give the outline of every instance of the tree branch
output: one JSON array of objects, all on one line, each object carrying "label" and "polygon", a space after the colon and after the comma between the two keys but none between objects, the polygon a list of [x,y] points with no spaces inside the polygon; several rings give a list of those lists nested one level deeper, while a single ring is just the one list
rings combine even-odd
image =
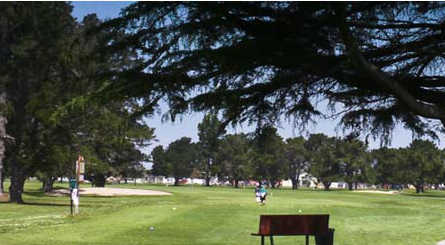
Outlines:
[{"label": "tree branch", "polygon": [[428,28],[432,30],[439,30],[445,27],[444,26],[443,24],[423,23],[419,23],[389,24],[375,24],[360,22],[362,23],[358,23],[350,22],[352,23],[347,23],[348,26],[359,28],[372,29],[391,29],[389,30],[396,29],[403,29],[424,28]]},{"label": "tree branch", "polygon": [[[410,108],[417,114],[423,117],[441,120],[443,124],[445,121],[445,110],[434,105],[421,102],[411,94],[401,85],[397,81],[393,80],[383,72],[379,70],[376,66],[368,62],[361,53],[358,46],[349,30],[349,28],[346,22],[345,23],[344,13],[339,24],[340,33],[345,44],[349,56],[356,67],[369,76],[379,85],[392,91],[394,95]],[[345,11],[340,9],[340,13]]]}]

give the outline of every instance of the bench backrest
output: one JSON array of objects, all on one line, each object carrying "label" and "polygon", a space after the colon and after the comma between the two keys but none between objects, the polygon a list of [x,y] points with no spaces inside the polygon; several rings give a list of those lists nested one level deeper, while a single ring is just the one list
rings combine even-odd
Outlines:
[{"label": "bench backrest", "polygon": [[260,221],[259,234],[264,235],[322,235],[328,233],[328,229],[329,215],[260,215]]}]

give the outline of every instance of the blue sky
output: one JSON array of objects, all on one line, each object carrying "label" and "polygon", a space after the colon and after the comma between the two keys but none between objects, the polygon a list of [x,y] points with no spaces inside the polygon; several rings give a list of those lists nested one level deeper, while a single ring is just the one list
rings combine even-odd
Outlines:
[{"label": "blue sky", "polygon": [[[198,141],[197,130],[197,126],[203,118],[203,114],[197,113],[184,116],[183,119],[173,123],[171,122],[162,123],[159,115],[146,120],[147,125],[156,129],[155,132],[158,142],[155,142],[150,148],[146,150],[148,154],[153,147],[160,144],[166,146],[171,142],[185,136],[190,138],[194,141]],[[86,15],[95,12],[100,19],[105,19],[117,17],[123,7],[128,6],[132,2],[88,2],[82,1],[80,2],[72,2],[74,7],[72,15],[80,21]],[[330,136],[343,136],[341,130],[337,132],[335,129],[339,120],[318,120],[317,124],[309,127],[309,133],[323,133]],[[412,133],[398,126],[394,131],[391,147],[404,147],[410,144],[412,137]],[[278,129],[278,133],[285,138],[300,136],[298,132],[288,123],[284,122]],[[244,126],[243,127],[229,128],[228,133],[250,132],[254,130],[254,127]],[[378,148],[380,143],[379,141],[370,141],[370,148]],[[439,147],[443,148],[444,144],[443,139]],[[442,140],[443,135],[440,135]]]}]

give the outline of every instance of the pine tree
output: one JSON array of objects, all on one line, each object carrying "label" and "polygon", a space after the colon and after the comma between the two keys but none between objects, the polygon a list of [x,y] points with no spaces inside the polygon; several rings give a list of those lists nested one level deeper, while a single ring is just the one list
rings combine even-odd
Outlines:
[{"label": "pine tree", "polygon": [[71,6],[66,3],[28,3],[10,2],[1,4],[1,14],[2,18],[0,32],[2,44],[1,60],[2,86],[5,90],[6,103],[10,106],[11,111],[8,115],[8,123],[5,130],[14,140],[14,144],[8,145],[8,161],[11,174],[11,184],[9,192],[11,202],[23,203],[22,195],[25,178],[32,169],[31,155],[26,154],[27,147],[32,147],[26,143],[32,141],[38,126],[34,120],[34,115],[28,112],[28,104],[36,93],[41,89],[43,84],[48,81],[54,81],[54,77],[58,76],[60,56],[60,49],[64,46],[63,37],[71,33],[74,21],[70,14]]},{"label": "pine tree", "polygon": [[208,114],[204,116],[204,117],[202,122],[198,124],[199,148],[199,152],[202,159],[201,163],[199,167],[204,176],[206,186],[210,186],[210,180],[212,176],[214,176],[218,167],[217,158],[216,156],[221,137],[225,134],[225,130],[221,128],[222,124],[218,119],[217,115],[213,114]]},{"label": "pine tree", "polygon": [[227,135],[223,138],[219,147],[218,154],[218,160],[220,164],[218,176],[222,179],[227,179],[232,183],[235,188],[239,188],[239,182],[243,180],[247,180],[254,175],[253,170],[253,149],[250,143],[248,136],[244,134],[237,134],[233,135]]},{"label": "pine tree", "polygon": [[[109,21],[104,27],[119,30],[127,30],[128,36],[120,42],[113,43],[110,48],[132,47],[147,58],[139,69],[127,70],[120,75],[134,77],[131,83],[117,81],[104,90],[117,96],[130,96],[150,98],[145,101],[147,109],[153,109],[161,97],[169,101],[171,115],[192,111],[218,110],[224,115],[223,122],[256,122],[266,119],[276,123],[281,118],[294,119],[297,125],[302,127],[322,114],[329,116],[341,116],[341,127],[380,138],[387,144],[394,126],[399,123],[418,134],[435,137],[435,123],[445,124],[445,92],[443,88],[445,79],[441,69],[443,48],[443,14],[445,7],[443,2],[246,2],[239,3],[228,2],[137,2],[125,9],[122,16]],[[318,108],[316,102],[323,99],[330,101],[330,109],[343,108],[339,114]]]}]

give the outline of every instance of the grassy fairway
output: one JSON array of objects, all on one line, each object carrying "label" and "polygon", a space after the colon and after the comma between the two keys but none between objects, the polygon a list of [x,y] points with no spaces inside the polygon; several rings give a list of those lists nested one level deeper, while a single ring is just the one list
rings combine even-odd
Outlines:
[{"label": "grassy fairway", "polygon": [[[445,194],[437,192],[429,193],[422,196],[405,194],[395,195],[352,193],[345,191],[309,191],[273,190],[266,206],[258,206],[254,201],[253,189],[243,189],[239,190],[228,188],[138,186],[136,188],[168,191],[175,195],[158,197],[81,197],[81,216],[69,217],[69,197],[48,197],[39,192],[37,183],[27,184],[27,192],[24,197],[27,205],[0,203],[0,245],[25,244],[29,245],[66,244],[92,245],[111,244],[145,245],[222,244],[259,244],[259,238],[250,236],[251,232],[257,232],[260,214],[297,214],[300,209],[302,214],[326,213],[331,215],[330,226],[335,228],[335,244],[348,245],[374,244],[385,245],[432,244],[445,239]],[[304,244],[303,237],[276,237],[276,244]],[[134,188],[134,185],[121,185],[118,187]],[[153,232],[148,228],[154,226]]]}]

